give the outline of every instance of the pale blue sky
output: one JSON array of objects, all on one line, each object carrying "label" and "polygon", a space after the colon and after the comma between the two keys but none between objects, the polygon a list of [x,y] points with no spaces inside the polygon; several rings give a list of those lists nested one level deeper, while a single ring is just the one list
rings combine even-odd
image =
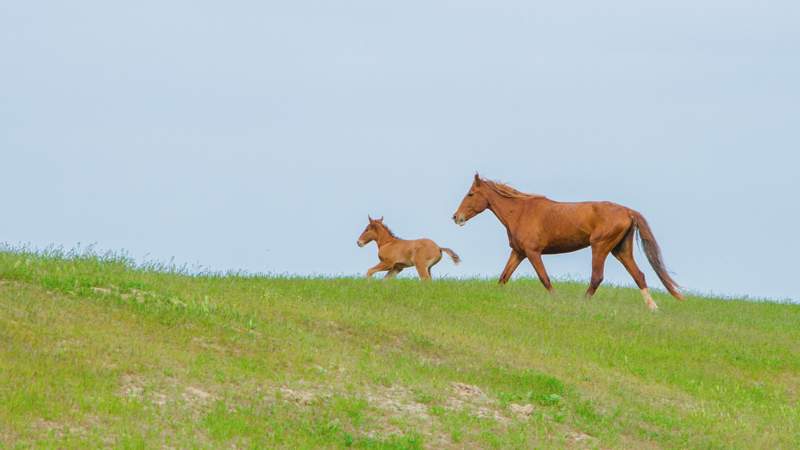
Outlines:
[{"label": "pale blue sky", "polygon": [[[354,245],[368,214],[379,215],[402,237],[428,236],[462,254],[464,264],[439,263],[434,275],[497,277],[509,252],[504,229],[489,212],[458,229],[450,220],[475,171],[557,200],[609,199],[638,209],[648,217],[677,281],[694,291],[800,299],[797,276],[800,175],[800,1],[454,1],[356,2],[7,1],[0,9],[0,141],[3,202],[0,241],[38,246],[96,243],[100,249],[125,249],[135,257],[199,264],[209,269],[300,274],[356,274],[376,263],[376,249]],[[545,258],[551,276],[589,278],[589,251]],[[632,284],[617,261],[608,260],[606,281]],[[527,262],[516,275],[534,275]],[[650,284],[659,285],[648,266]]]}]

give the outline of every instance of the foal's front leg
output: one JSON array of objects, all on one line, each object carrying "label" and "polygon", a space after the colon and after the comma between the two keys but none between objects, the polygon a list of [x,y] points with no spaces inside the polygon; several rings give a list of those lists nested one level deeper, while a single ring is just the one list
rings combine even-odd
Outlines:
[{"label": "foal's front leg", "polygon": [[382,261],[376,265],[368,269],[366,276],[367,278],[371,278],[373,274],[377,272],[390,270],[392,266]]},{"label": "foal's front leg", "polygon": [[396,275],[400,273],[403,269],[402,267],[394,266],[392,269],[387,272],[384,278],[387,279],[392,279],[396,277]]}]

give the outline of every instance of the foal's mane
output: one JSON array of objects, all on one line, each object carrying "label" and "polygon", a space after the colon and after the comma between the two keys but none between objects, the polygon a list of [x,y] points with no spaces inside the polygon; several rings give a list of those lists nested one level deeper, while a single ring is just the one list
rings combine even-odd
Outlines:
[{"label": "foal's mane", "polygon": [[502,196],[508,198],[521,199],[540,198],[544,198],[544,195],[536,194],[524,193],[504,183],[496,181],[481,179],[482,182],[487,184],[493,191]]},{"label": "foal's mane", "polygon": [[374,225],[382,227],[391,237],[399,239],[399,237],[392,232],[391,229],[382,222],[378,221],[376,221],[372,223],[374,224]]}]

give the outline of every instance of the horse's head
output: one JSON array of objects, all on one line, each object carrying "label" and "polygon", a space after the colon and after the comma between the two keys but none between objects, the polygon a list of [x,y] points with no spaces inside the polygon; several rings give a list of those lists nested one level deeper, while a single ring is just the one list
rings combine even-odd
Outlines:
[{"label": "horse's head", "polygon": [[453,215],[453,219],[456,224],[462,226],[470,219],[483,211],[489,206],[489,202],[482,188],[482,181],[479,175],[476,173],[472,184],[467,194],[466,194],[457,210]]},{"label": "horse's head", "polygon": [[369,215],[368,217],[369,223],[359,237],[357,241],[357,246],[362,247],[374,240],[376,240],[378,236],[377,232],[377,228],[383,221],[383,216],[379,219],[372,219]]}]

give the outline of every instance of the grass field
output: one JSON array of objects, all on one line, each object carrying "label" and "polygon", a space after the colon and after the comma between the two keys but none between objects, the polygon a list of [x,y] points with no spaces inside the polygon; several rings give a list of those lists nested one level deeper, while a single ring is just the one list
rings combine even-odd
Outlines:
[{"label": "grass field", "polygon": [[241,448],[520,448],[543,447],[634,448],[800,448],[800,305],[690,297],[683,304],[657,293],[658,313],[648,313],[637,290],[602,287],[593,300],[583,300],[584,284],[558,283],[556,296],[550,298],[535,280],[516,280],[501,288],[492,281],[442,280],[423,285],[414,280],[313,279],[228,276],[192,276],[132,266],[123,259],[0,252],[0,447]]}]

